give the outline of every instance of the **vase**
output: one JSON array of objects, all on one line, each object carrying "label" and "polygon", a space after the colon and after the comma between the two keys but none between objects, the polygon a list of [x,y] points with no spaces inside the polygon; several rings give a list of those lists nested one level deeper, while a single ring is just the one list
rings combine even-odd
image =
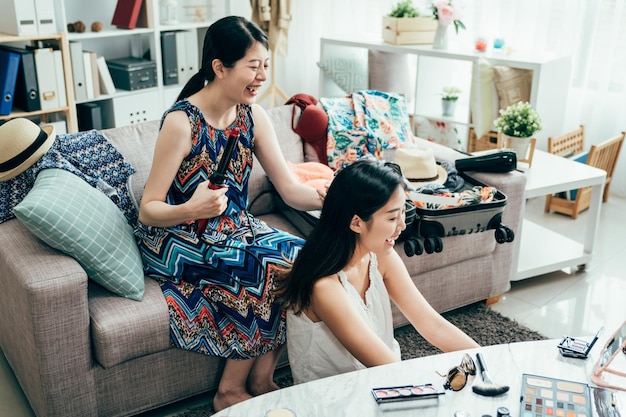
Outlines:
[{"label": "vase", "polygon": [[445,24],[438,23],[432,45],[433,49],[448,49],[448,25],[443,25]]},{"label": "vase", "polygon": [[527,157],[530,143],[532,138],[530,137],[516,137],[504,135],[505,143],[506,147],[513,150],[516,154],[518,160],[525,160]]},{"label": "vase", "polygon": [[456,107],[456,100],[449,100],[443,99],[441,100],[442,108],[442,115],[445,116],[450,116],[448,117],[454,116],[455,111]]}]

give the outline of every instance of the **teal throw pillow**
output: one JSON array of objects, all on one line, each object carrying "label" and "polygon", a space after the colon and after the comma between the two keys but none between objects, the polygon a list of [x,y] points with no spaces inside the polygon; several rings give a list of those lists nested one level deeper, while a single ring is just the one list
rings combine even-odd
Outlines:
[{"label": "teal throw pillow", "polygon": [[49,245],[75,258],[85,270],[90,278],[114,293],[127,298],[139,301],[143,298],[145,287],[142,260],[131,227],[118,207],[104,194],[79,177],[64,169],[43,169],[38,175],[32,189],[14,209],[15,216],[36,236]]}]

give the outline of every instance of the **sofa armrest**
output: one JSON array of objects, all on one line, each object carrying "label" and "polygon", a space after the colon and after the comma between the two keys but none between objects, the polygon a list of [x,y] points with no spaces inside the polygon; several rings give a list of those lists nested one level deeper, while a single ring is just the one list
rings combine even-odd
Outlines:
[{"label": "sofa armrest", "polygon": [[94,415],[96,408],[95,385],[92,376],[92,362],[89,332],[88,283],[86,272],[75,260],[50,247],[36,238],[16,219],[0,224],[0,274],[3,292],[3,300],[0,304],[0,345],[30,403],[37,415]]}]

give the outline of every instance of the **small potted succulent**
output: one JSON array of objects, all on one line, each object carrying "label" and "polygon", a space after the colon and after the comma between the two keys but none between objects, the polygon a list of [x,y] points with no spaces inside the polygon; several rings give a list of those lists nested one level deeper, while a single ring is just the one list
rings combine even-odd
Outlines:
[{"label": "small potted succulent", "polygon": [[418,8],[414,6],[412,0],[402,0],[395,4],[390,14],[383,16],[383,41],[394,44],[427,44],[432,43],[437,26],[437,21],[431,16],[422,16]]},{"label": "small potted succulent", "polygon": [[460,95],[461,91],[458,87],[452,86],[447,86],[443,88],[441,95],[442,108],[442,112],[443,116],[453,116],[455,112],[456,107],[456,103]]}]

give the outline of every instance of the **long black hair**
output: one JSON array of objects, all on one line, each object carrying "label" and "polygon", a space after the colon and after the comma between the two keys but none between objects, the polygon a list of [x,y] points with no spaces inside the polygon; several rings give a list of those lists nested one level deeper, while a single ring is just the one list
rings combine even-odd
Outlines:
[{"label": "long black hair", "polygon": [[190,78],[179,94],[177,101],[188,97],[202,89],[206,83],[213,82],[215,75],[212,65],[213,59],[219,59],[225,67],[232,68],[238,60],[244,57],[248,50],[255,42],[259,42],[268,48],[268,40],[266,34],[254,23],[241,16],[227,16],[216,21],[208,28],[204,38],[201,62],[201,67],[197,73]]},{"label": "long black hair", "polygon": [[290,270],[283,273],[279,280],[276,293],[279,300],[283,303],[285,308],[291,308],[297,314],[310,305],[313,285],[318,279],[335,274],[344,268],[354,253],[358,236],[349,228],[354,214],[364,221],[368,221],[374,213],[386,204],[398,187],[403,187],[402,178],[397,171],[379,161],[371,160],[359,160],[339,171],[329,187],[318,223],[306,240],[304,245]]}]

